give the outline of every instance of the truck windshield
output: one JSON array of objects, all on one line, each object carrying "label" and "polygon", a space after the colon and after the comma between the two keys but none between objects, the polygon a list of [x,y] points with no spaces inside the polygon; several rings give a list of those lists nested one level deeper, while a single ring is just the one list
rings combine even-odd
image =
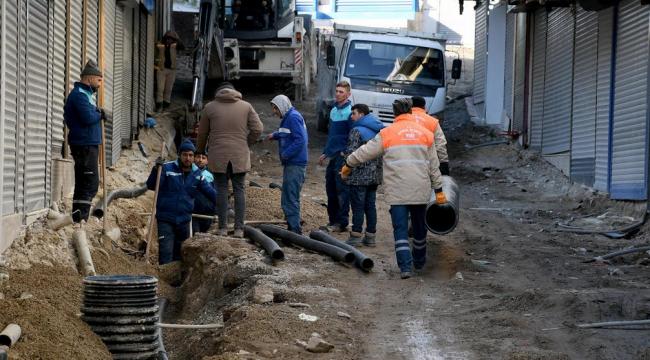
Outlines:
[{"label": "truck windshield", "polygon": [[362,77],[368,79],[376,78],[380,82],[418,84],[428,86],[444,86],[444,61],[442,51],[435,49],[418,46],[355,40],[351,42],[344,74],[349,77]]}]

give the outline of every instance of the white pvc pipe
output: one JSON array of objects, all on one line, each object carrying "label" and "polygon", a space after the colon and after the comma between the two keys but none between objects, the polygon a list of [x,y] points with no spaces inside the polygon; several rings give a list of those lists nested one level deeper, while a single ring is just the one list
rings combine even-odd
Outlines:
[{"label": "white pvc pipe", "polygon": [[78,229],[73,233],[72,238],[73,238],[79,259],[79,265],[83,276],[95,276],[96,274],[93,263],[92,258],[88,246],[86,238],[86,232],[82,229]]},{"label": "white pvc pipe", "polygon": [[20,326],[16,324],[9,324],[0,334],[0,345],[2,345],[10,347],[14,345],[18,341],[21,336],[22,332]]},{"label": "white pvc pipe", "polygon": [[48,227],[52,230],[57,230],[63,227],[71,224],[74,222],[71,215],[65,215],[58,219],[49,221],[48,223]]},{"label": "white pvc pipe", "polygon": [[206,324],[202,325],[190,324],[175,324],[159,323],[157,324],[160,328],[181,329],[212,329],[221,328],[225,325],[221,324]]}]

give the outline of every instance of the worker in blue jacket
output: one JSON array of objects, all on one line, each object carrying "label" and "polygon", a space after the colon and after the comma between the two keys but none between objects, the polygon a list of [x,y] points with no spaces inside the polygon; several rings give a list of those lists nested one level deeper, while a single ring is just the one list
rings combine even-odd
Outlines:
[{"label": "worker in blue jacket", "polygon": [[154,190],[156,185],[157,167],[162,165],[162,171],[159,186],[158,200],[156,206],[156,215],[159,244],[159,264],[163,265],[174,261],[181,260],[181,245],[189,237],[190,223],[197,191],[201,193],[212,203],[216,204],[216,191],[205,178],[202,173],[194,163],[194,156],[196,149],[190,140],[186,139],[178,149],[179,157],[174,161],[165,163],[161,157],[156,159],[156,165],[153,169],[146,183],[148,189]]},{"label": "worker in blue jacket", "polygon": [[275,114],[282,119],[279,130],[269,135],[267,139],[271,140],[276,139],[279,143],[279,155],[283,168],[283,178],[281,204],[289,230],[302,235],[302,228],[300,222],[300,193],[304,183],[308,158],[307,146],[309,141],[305,122],[302,116],[292,105],[288,97],[284,95],[278,95],[270,102]]},{"label": "worker in blue jacket", "polygon": [[109,121],[104,110],[96,106],[93,96],[101,85],[103,75],[95,62],[89,59],[81,74],[81,81],[74,84],[74,88],[67,97],[64,107],[64,119],[69,131],[67,138],[71,153],[74,160],[75,184],[72,207],[72,215],[74,222],[78,223],[88,219],[93,199],[97,193],[99,182],[98,164],[99,150],[98,146],[101,145],[101,120]]},{"label": "worker in blue jacket", "polygon": [[326,191],[328,199],[328,209],[329,223],[320,229],[331,232],[346,232],[349,221],[350,202],[349,201],[349,189],[343,182],[340,175],[345,159],[345,152],[347,149],[349,134],[352,126],[351,115],[351,102],[348,100],[351,95],[349,82],[342,81],[336,85],[335,96],[336,101],[333,108],[330,113],[329,132],[327,142],[322,154],[319,159],[319,165],[322,166],[325,159],[330,158],[326,171]]},{"label": "worker in blue jacket", "polygon": [[[217,210],[215,204],[207,199],[202,193],[198,192],[196,195],[193,213],[202,215],[213,216],[217,215]],[[194,159],[194,163],[202,173],[205,179],[216,191],[216,187],[212,173],[208,169],[208,152],[207,150],[203,153],[196,153]],[[193,228],[193,233],[199,233],[197,232],[207,233],[213,222],[212,219],[193,218],[192,222]]]}]

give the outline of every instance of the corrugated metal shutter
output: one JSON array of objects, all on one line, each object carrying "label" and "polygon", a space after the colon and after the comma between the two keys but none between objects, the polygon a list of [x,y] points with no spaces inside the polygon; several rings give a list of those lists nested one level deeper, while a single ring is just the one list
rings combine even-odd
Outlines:
[{"label": "corrugated metal shutter", "polygon": [[375,0],[335,0],[336,10],[338,12],[350,12],[367,11],[368,7],[375,9],[375,11],[415,11],[417,3],[415,0],[385,0],[380,2]]},{"label": "corrugated metal shutter", "polygon": [[[104,8],[104,80],[103,107],[110,113],[114,115],[114,110],[113,103],[115,85],[114,60],[113,56],[115,43],[115,0],[104,0],[103,4]],[[111,166],[114,164],[113,159],[113,123],[107,123],[105,128],[106,146],[106,158],[107,166]]]},{"label": "corrugated metal shutter", "polygon": [[[133,58],[131,80],[132,78],[132,101],[130,109],[131,109],[131,121],[130,125],[131,139],[134,139],[137,132],[137,127],[140,103],[140,90],[141,86],[140,81],[140,55],[141,51],[140,46],[140,12],[138,8],[133,11],[133,43],[132,54]],[[132,144],[130,141],[125,145],[130,147]]]},{"label": "corrugated metal shutter", "polygon": [[514,89],[513,120],[515,130],[522,131],[524,122],[524,109],[525,105],[524,101],[526,74],[526,43],[527,39],[526,28],[526,13],[518,13],[517,16],[515,38],[515,72]]},{"label": "corrugated metal shutter", "polygon": [[18,213],[24,214],[25,194],[25,173],[26,167],[25,158],[25,136],[26,118],[25,107],[27,86],[26,79],[27,55],[27,0],[19,0],[19,21],[18,25],[20,29],[19,37],[18,78],[19,88],[18,95],[18,109],[17,116],[18,122],[17,133],[18,137],[17,172],[17,178],[16,205]]},{"label": "corrugated metal shutter", "polygon": [[596,128],[595,176],[594,187],[599,190],[604,191],[608,191],[608,179],[609,145],[610,129],[609,122],[611,78],[611,58],[612,42],[613,10],[610,8],[598,12],[598,44],[597,83]]},{"label": "corrugated metal shutter", "polygon": [[481,5],[475,10],[475,48],[474,71],[474,86],[473,97],[474,105],[485,101],[486,76],[487,58],[487,6],[486,2],[481,2]]},{"label": "corrugated metal shutter", "polygon": [[641,200],[647,198],[647,183],[646,179],[647,167],[646,159],[647,155],[648,119],[648,58],[649,54],[648,43],[649,39],[650,13],[648,7],[639,5],[638,1],[627,0],[620,4],[616,49],[615,80],[612,138],[613,144],[612,150],[610,195],[614,199],[628,199]]},{"label": "corrugated metal shutter", "polygon": [[98,0],[87,0],[87,15],[86,52],[87,60],[93,59],[98,64],[98,48],[99,40],[98,42],[99,30],[99,21]]},{"label": "corrugated metal shutter", "polygon": [[542,154],[552,154],[570,150],[571,130],[572,87],[573,69],[574,21],[574,16],[570,8],[560,8],[548,13],[547,51],[546,66],[544,96],[543,133]]},{"label": "corrugated metal shutter", "polygon": [[595,172],[596,109],[597,77],[598,65],[598,14],[594,12],[588,12],[577,6],[576,23],[573,95],[571,163],[570,180],[593,187]]},{"label": "corrugated metal shutter", "polygon": [[6,1],[5,6],[6,13],[5,17],[6,42],[1,45],[5,47],[5,68],[2,70],[5,83],[4,135],[4,152],[3,175],[3,215],[14,214],[16,211],[16,205],[15,200],[17,180],[16,176],[17,168],[17,149],[18,145],[17,136],[18,89],[18,45],[17,41],[19,37],[18,16],[18,9],[16,1]]},{"label": "corrugated metal shutter", "polygon": [[53,97],[54,89],[53,85],[54,77],[54,3],[47,1],[45,4],[48,22],[48,66],[47,89],[47,109],[46,156],[45,191],[44,206],[49,207],[51,194],[52,180],[51,182],[52,168],[53,120],[53,111],[54,99]]},{"label": "corrugated metal shutter", "polygon": [[26,61],[26,88],[25,145],[25,175],[24,182],[25,190],[24,209],[26,213],[45,207],[46,182],[48,131],[48,58],[49,51],[48,40],[48,9],[46,1],[32,1],[28,2],[28,9],[29,14],[26,37],[27,52]]},{"label": "corrugated metal shutter", "polygon": [[147,106],[146,107],[146,112],[150,114],[154,113],[154,69],[152,65],[154,63],[155,49],[156,45],[155,32],[155,22],[153,16],[147,16],[147,27],[148,31],[147,36],[147,50],[146,75],[146,90],[147,94],[146,99]]},{"label": "corrugated metal shutter", "polygon": [[65,91],[66,45],[67,12],[65,1],[53,1],[54,8],[53,25],[53,53],[54,57],[53,64],[53,92],[52,97],[53,101],[52,106],[52,153],[54,158],[60,158],[64,139],[64,118],[63,114],[64,100],[66,96]]},{"label": "corrugated metal shutter", "polygon": [[82,37],[83,27],[83,0],[67,0],[71,2],[71,28],[70,35],[71,33],[70,60],[70,92],[74,87],[74,82],[79,81],[81,72],[83,68],[82,60],[83,50],[83,41]]},{"label": "corrugated metal shutter", "polygon": [[[506,33],[505,56],[504,100],[503,107],[508,118],[508,119],[513,120],[512,112],[514,79],[514,62],[515,30],[515,19],[516,14],[512,13],[506,15]],[[504,126],[508,129],[509,124],[505,123]]]},{"label": "corrugated metal shutter", "polygon": [[296,10],[301,13],[304,12],[311,12],[316,11],[314,4],[314,0],[296,0]]},{"label": "corrugated metal shutter", "polygon": [[122,131],[124,115],[123,107],[124,101],[124,89],[125,85],[123,80],[124,78],[124,49],[126,45],[124,43],[124,9],[120,6],[116,6],[114,10],[115,12],[115,25],[114,60],[114,83],[113,106],[113,115],[111,151],[112,164],[116,163],[121,155],[122,139]]},{"label": "corrugated metal shutter", "polygon": [[532,73],[531,106],[531,128],[530,147],[533,149],[541,149],[542,143],[542,128],[543,120],[544,100],[545,70],[546,56],[547,34],[547,11],[544,9],[539,9],[534,13],[535,21],[534,25],[533,46]]},{"label": "corrugated metal shutter", "polygon": [[121,105],[123,114],[122,129],[122,146],[130,146],[131,142],[131,127],[133,96],[133,89],[135,85],[133,82],[133,66],[134,62],[133,55],[133,10],[130,8],[124,8],[124,15],[123,39],[124,43],[123,72],[123,100]]},{"label": "corrugated metal shutter", "polygon": [[134,133],[138,134],[138,124],[144,124],[145,119],[147,87],[146,89],[147,79],[147,58],[148,54],[147,41],[148,37],[147,35],[148,29],[147,20],[148,16],[146,12],[141,10],[139,14],[140,21],[139,22],[139,67],[138,71],[139,77],[139,96],[138,113],[137,121],[133,129]]}]

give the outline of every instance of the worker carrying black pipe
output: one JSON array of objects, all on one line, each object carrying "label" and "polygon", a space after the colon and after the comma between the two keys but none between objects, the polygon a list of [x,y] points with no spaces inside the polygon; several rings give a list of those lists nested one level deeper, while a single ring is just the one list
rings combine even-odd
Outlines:
[{"label": "worker carrying black pipe", "polygon": [[67,97],[64,107],[64,120],[69,130],[67,141],[70,146],[72,156],[74,160],[75,184],[72,207],[72,215],[74,222],[78,223],[88,219],[93,199],[97,193],[99,184],[98,161],[102,135],[101,124],[102,119],[108,124],[110,118],[103,109],[96,106],[93,96],[101,86],[103,75],[95,62],[89,59],[81,74],[81,81],[75,82],[74,88]]},{"label": "worker carrying black pipe", "polygon": [[[425,211],[433,188],[436,195],[436,203],[441,204],[446,203],[446,197],[442,190],[443,181],[439,167],[440,163],[435,146],[433,133],[415,122],[412,113],[412,101],[409,97],[393,101],[394,124],[382,129],[376,137],[349,155],[346,160],[340,175],[344,180],[354,167],[383,155],[383,179],[386,203],[391,206],[390,212],[394,230],[395,248],[398,265],[403,279],[410,278],[414,267],[418,270],[423,268],[426,262],[426,240]],[[410,249],[408,231],[408,217],[410,213],[413,231],[413,250]]]}]

